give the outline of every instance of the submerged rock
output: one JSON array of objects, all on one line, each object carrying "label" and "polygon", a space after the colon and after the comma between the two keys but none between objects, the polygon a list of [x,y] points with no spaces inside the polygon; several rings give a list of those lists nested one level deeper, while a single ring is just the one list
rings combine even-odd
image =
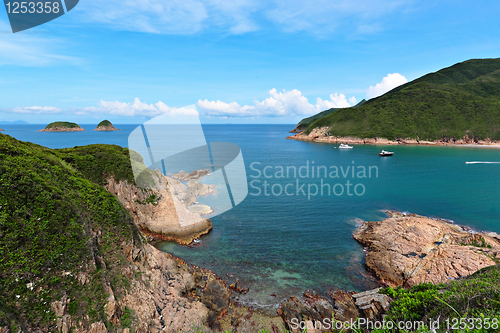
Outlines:
[{"label": "submerged rock", "polygon": [[498,238],[488,234],[466,232],[461,227],[442,220],[438,220],[412,214],[388,212],[389,217],[383,221],[365,222],[355,231],[353,237],[362,244],[366,246],[366,265],[381,281],[391,286],[406,286],[410,287],[423,282],[439,283],[470,275],[480,269],[495,264],[493,257],[499,256],[500,250],[500,242]]}]

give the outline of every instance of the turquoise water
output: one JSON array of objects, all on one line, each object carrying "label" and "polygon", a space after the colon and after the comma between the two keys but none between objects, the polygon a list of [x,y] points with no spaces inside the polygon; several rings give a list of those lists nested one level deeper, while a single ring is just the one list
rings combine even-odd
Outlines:
[{"label": "turquoise water", "polygon": [[[465,161],[500,161],[500,149],[490,148],[395,146],[356,146],[350,150],[333,149],[334,145],[301,142],[285,139],[292,125],[204,125],[207,141],[226,141],[238,144],[241,148],[247,169],[248,181],[253,184],[246,199],[237,207],[213,219],[214,230],[203,238],[200,246],[190,248],[168,243],[160,244],[159,248],[182,258],[191,263],[210,269],[233,283],[237,277],[242,285],[250,288],[249,294],[238,297],[244,302],[272,306],[288,295],[300,293],[309,288],[321,290],[333,287],[360,290],[375,286],[363,269],[363,248],[352,239],[357,220],[379,220],[384,218],[383,210],[392,209],[448,219],[477,229],[500,232],[500,165],[489,164],[466,165]],[[16,126],[2,125],[8,134],[22,140],[29,141],[53,148],[69,147],[92,143],[127,144],[127,135],[136,125],[115,125],[123,131],[115,132],[93,132],[94,125],[84,126],[88,132],[70,133],[37,133],[41,126],[32,125]],[[307,196],[307,187],[311,186],[311,193],[322,182],[336,187],[337,194],[344,188],[342,195],[329,194]],[[312,177],[311,165],[327,167],[329,177]],[[293,167],[297,170],[309,164],[309,178],[293,177]],[[395,151],[394,157],[381,158],[377,156],[381,149]],[[291,195],[274,195],[271,190],[273,185],[276,194],[288,184]],[[372,178],[360,178],[363,168],[372,170]],[[289,177],[280,177],[279,166],[290,169]],[[251,169],[271,171],[272,177],[257,176],[258,172]],[[339,170],[339,178],[330,178],[330,173],[336,166]],[[304,185],[304,194],[296,191],[296,181]],[[264,179],[269,183],[267,196],[262,192]],[[349,196],[346,181],[352,183]],[[363,195],[356,195],[353,187],[358,184],[357,193]],[[341,167],[348,171],[344,178]],[[352,166],[356,171],[352,178]],[[258,196],[256,187],[262,191]]]}]

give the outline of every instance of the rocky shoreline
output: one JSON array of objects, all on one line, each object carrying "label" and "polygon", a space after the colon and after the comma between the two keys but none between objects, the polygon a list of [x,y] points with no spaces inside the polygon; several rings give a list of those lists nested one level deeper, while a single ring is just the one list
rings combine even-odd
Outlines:
[{"label": "rocky shoreline", "polygon": [[421,140],[409,138],[404,139],[390,140],[383,138],[368,138],[346,137],[339,137],[328,135],[329,127],[315,128],[308,135],[301,131],[294,135],[286,138],[292,140],[311,142],[338,144],[342,143],[347,144],[360,144],[383,145],[412,145],[435,146],[489,146],[500,147],[500,142],[490,139],[480,140],[473,138],[469,138],[467,135],[460,139],[450,139],[448,138],[440,140],[432,141]]},{"label": "rocky shoreline", "polygon": [[413,214],[388,211],[389,217],[382,221],[364,222],[356,231],[352,237],[365,246],[366,266],[385,285],[410,287],[423,282],[430,282],[434,284],[443,283],[463,277],[468,276],[485,267],[495,265],[500,258],[500,235],[489,232],[475,232],[445,220],[434,219]]},{"label": "rocky shoreline", "polygon": [[[325,332],[325,329],[314,329],[314,323],[334,316],[336,321],[351,322],[359,318],[381,321],[392,300],[387,295],[379,294],[379,288],[362,292],[327,290],[323,296],[309,290],[299,297],[294,296],[280,301],[275,314],[239,304],[237,295],[247,293],[248,289],[236,284],[229,285],[210,271],[186,264],[183,260],[161,252],[152,246],[146,245],[151,256],[165,258],[156,260],[173,260],[182,279],[178,281],[174,288],[177,299],[174,304],[183,304],[181,308],[162,302],[166,309],[159,312],[164,318],[175,316],[175,320],[159,322],[162,328],[191,329],[188,323],[200,323],[216,330],[257,331],[264,329],[279,333],[281,325],[293,332],[299,332],[296,322],[308,324],[308,332]],[[468,276],[482,268],[497,264],[493,258],[500,259],[500,236],[493,233],[479,233],[446,221],[405,213],[387,211],[388,217],[382,221],[362,222],[352,237],[365,246],[366,268],[377,280],[380,286],[397,286],[410,287],[422,282],[441,283]],[[183,172],[167,177],[157,173],[161,184],[154,193],[158,201],[145,203],[151,192],[143,192],[133,185],[109,179],[106,188],[118,198],[131,214],[138,227],[151,243],[160,240],[175,241],[186,246],[212,229],[211,219],[203,218],[200,213],[191,211],[189,207],[196,203],[196,197],[213,193],[213,188],[197,181],[210,174],[208,170],[199,170],[191,173]],[[200,286],[203,279],[214,282]],[[137,331],[154,332],[150,329]]]},{"label": "rocky shoreline", "polygon": [[[184,174],[182,172],[171,177],[164,176],[157,170],[153,175],[155,183],[154,188],[144,190],[135,185],[124,181],[116,182],[112,177],[107,180],[106,189],[117,197],[118,199],[130,213],[140,230],[152,240],[174,241],[182,245],[189,245],[198,238],[208,233],[212,228],[211,220],[202,216],[213,212],[210,206],[197,204],[197,197],[215,193],[215,186],[203,184],[197,181],[209,174],[208,170],[201,170]],[[186,180],[186,185],[180,180]]]},{"label": "rocky shoreline", "polygon": [[39,130],[38,132],[78,132],[85,131],[83,128],[79,127],[72,128],[64,127],[51,127],[53,128]]}]

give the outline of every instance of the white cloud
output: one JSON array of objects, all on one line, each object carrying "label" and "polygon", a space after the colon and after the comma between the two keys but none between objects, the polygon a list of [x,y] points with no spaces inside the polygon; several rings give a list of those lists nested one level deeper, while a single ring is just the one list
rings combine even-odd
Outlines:
[{"label": "white cloud", "polygon": [[56,107],[44,106],[45,107],[39,106],[33,106],[31,107],[19,107],[12,109],[12,112],[18,113],[33,114],[52,114],[61,112],[62,110]]},{"label": "white cloud", "polygon": [[[271,96],[262,101],[254,100],[254,105],[247,105],[241,106],[236,102],[225,103],[219,100],[215,101],[199,100],[197,105],[205,116],[242,116],[246,117],[261,116],[279,117],[284,116],[308,116],[330,108],[335,108],[350,107],[351,105],[347,100],[344,94],[335,93],[330,95],[330,99],[324,100],[317,98],[315,105],[311,104],[308,100],[300,91],[296,89],[289,91],[284,90],[280,93],[274,88],[267,93]],[[355,98],[351,96],[350,100],[355,102]]]},{"label": "white cloud", "polygon": [[1,34],[0,43],[0,65],[35,66],[44,66],[56,63],[73,64],[77,64],[82,61],[78,58],[57,54],[56,50],[63,45],[62,41],[55,38],[41,37],[37,35],[26,33],[22,33],[12,34],[10,25],[0,19],[0,32],[6,32]]},{"label": "white cloud", "polygon": [[392,73],[383,78],[382,82],[378,83],[374,86],[370,86],[370,87],[367,91],[367,97],[372,98],[380,96],[393,89],[399,86],[408,82],[405,77],[398,73]]},{"label": "white cloud", "polygon": [[168,0],[87,0],[78,4],[78,11],[71,14],[75,16],[79,14],[80,20],[106,24],[117,30],[138,31],[151,33],[174,34],[191,34],[211,28],[219,29],[230,34],[239,34],[257,30],[266,25],[277,25],[280,29],[288,32],[305,31],[320,35],[328,34],[340,28],[350,30],[356,33],[367,34],[375,33],[381,29],[379,22],[384,23],[382,16],[409,8],[416,0],[317,0],[313,2],[304,0]]},{"label": "white cloud", "polygon": [[139,98],[135,98],[134,103],[129,103],[117,101],[108,101],[100,100],[98,107],[88,107],[83,109],[84,112],[95,113],[103,113],[120,116],[135,116],[154,117],[162,114],[166,114],[171,116],[188,115],[197,114],[196,110],[184,108],[176,108],[170,107],[160,101],[155,104],[149,104],[141,102]]}]

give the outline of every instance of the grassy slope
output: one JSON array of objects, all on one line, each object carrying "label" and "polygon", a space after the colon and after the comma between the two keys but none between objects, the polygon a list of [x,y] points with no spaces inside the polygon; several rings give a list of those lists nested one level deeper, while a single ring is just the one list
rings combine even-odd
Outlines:
[{"label": "grassy slope", "polygon": [[315,121],[307,128],[306,134],[316,127],[331,126],[330,134],[338,136],[373,137],[384,137],[389,139],[404,138],[414,138],[434,140],[444,138],[461,138],[467,134],[471,137],[482,139],[488,137],[500,140],[500,59],[485,59],[483,60],[470,60],[422,77],[399,87],[377,98],[370,100],[359,108],[341,109]]},{"label": "grassy slope", "polygon": [[[466,325],[460,330],[450,330],[456,332],[500,332],[500,269],[498,265],[484,268],[471,276],[445,284],[436,285],[428,284],[420,284],[408,290],[400,288],[396,289],[386,288],[383,292],[394,299],[385,320],[395,322],[417,322],[422,321],[428,325],[430,319],[440,321],[440,328],[438,332],[451,331],[446,329],[447,321],[451,325],[457,322],[462,325],[461,318],[468,318],[464,321]],[[418,332],[431,332],[422,327]],[[375,332],[388,332],[391,330],[379,330]],[[485,327],[488,321],[490,327]],[[470,318],[475,318],[473,322]],[[480,328],[480,324],[484,327]]]},{"label": "grassy slope", "polygon": [[80,126],[78,124],[70,122],[54,122],[47,125],[45,129],[49,129],[57,127],[66,128],[80,128]]},{"label": "grassy slope", "polygon": [[[52,150],[33,144],[19,141],[6,135],[0,134],[0,239],[0,326],[23,327],[25,332],[30,328],[24,325],[37,326],[55,332],[54,315],[50,309],[50,302],[60,299],[64,293],[72,299],[68,311],[73,315],[89,314],[90,322],[102,320],[106,323],[103,307],[107,296],[103,287],[107,281],[118,294],[128,287],[128,280],[120,272],[127,260],[121,257],[119,249],[120,243],[139,237],[128,213],[115,197],[100,186],[110,174],[117,178],[130,180],[132,175],[127,150],[117,146],[97,145],[60,150]],[[76,279],[79,272],[86,273],[91,280],[82,287]],[[104,257],[111,264],[104,270],[95,259],[96,255]],[[28,282],[36,284],[33,290],[27,287]],[[94,234],[101,232],[98,243]]]},{"label": "grassy slope", "polygon": [[[307,127],[315,121],[321,118],[326,116],[331,113],[341,109],[342,108],[332,108],[327,110],[326,110],[319,113],[310,117],[305,118],[300,121],[297,126],[300,130],[300,128],[305,128]],[[353,108],[359,107],[360,106],[367,102],[364,98],[363,100],[356,104]]]}]

